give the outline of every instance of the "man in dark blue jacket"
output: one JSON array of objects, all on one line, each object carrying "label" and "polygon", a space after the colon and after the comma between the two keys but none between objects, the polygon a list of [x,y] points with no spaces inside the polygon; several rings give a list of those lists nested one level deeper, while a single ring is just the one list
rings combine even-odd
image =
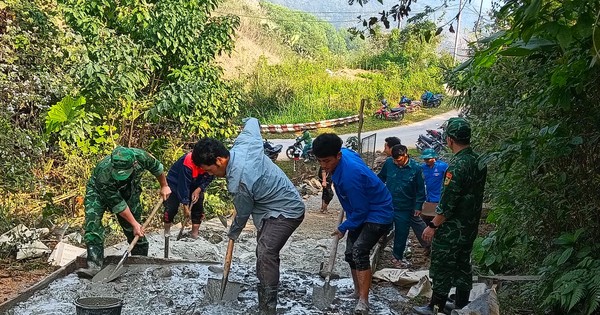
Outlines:
[{"label": "man in dark blue jacket", "polygon": [[203,203],[204,199],[204,192],[214,177],[192,161],[192,152],[189,152],[177,160],[170,169],[167,176],[167,181],[170,188],[173,193],[163,203],[165,210],[163,219],[165,231],[169,231],[174,218],[178,212],[181,203],[184,208],[184,212],[186,216],[191,216],[192,226],[191,236],[194,240],[198,238],[199,227],[204,217]]},{"label": "man in dark blue jacket", "polygon": [[383,182],[367,167],[358,154],[351,150],[342,147],[342,141],[336,134],[326,133],[319,136],[313,141],[313,151],[320,165],[326,172],[331,174],[333,183],[336,188],[336,194],[346,214],[346,220],[338,226],[332,235],[338,234],[342,238],[348,231],[345,256],[345,260],[349,263],[354,284],[355,290],[352,297],[359,299],[355,309],[355,314],[368,314],[368,296],[372,277],[369,259],[370,251],[380,238],[388,233],[392,226],[394,211],[391,195]]}]

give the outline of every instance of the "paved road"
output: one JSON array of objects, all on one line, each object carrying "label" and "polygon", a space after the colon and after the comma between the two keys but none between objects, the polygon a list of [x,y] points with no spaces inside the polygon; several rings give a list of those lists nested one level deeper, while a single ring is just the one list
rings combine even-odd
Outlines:
[{"label": "paved road", "polygon": [[[419,135],[425,133],[425,129],[436,129],[444,122],[451,117],[458,116],[458,111],[452,110],[452,111],[432,117],[426,120],[406,125],[397,126],[397,127],[365,132],[361,136],[362,138],[376,133],[376,150],[383,150],[384,144],[384,139],[391,136],[396,136],[400,138],[403,144],[410,148],[414,148]],[[285,150],[290,146],[294,144],[294,135],[290,133],[290,139],[275,139],[269,140],[275,144],[279,144],[283,145],[283,149],[278,158],[278,160],[288,160],[285,154]],[[340,136],[344,142],[347,138],[357,134],[345,134]]]}]

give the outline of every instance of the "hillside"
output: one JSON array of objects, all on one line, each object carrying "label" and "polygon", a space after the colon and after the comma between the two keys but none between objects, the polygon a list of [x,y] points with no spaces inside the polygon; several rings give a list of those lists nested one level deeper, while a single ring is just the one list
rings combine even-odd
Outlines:
[{"label": "hillside", "polygon": [[269,37],[263,29],[263,25],[269,23],[265,12],[261,7],[258,0],[227,0],[219,6],[216,12],[217,15],[228,14],[238,15],[240,19],[240,25],[235,34],[235,50],[230,54],[217,57],[217,61],[224,70],[224,77],[227,79],[237,79],[243,74],[247,74],[251,72],[261,57],[265,58],[268,64],[276,64],[282,61],[287,56],[292,55],[292,51],[283,45]]}]

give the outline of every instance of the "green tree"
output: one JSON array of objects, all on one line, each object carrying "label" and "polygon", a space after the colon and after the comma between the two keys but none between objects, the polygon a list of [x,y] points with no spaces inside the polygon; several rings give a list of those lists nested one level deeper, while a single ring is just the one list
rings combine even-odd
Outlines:
[{"label": "green tree", "polygon": [[122,144],[140,146],[166,132],[176,132],[186,138],[201,136],[229,137],[235,130],[233,122],[238,110],[239,96],[233,87],[220,79],[222,70],[214,63],[215,56],[233,50],[233,33],[239,22],[238,18],[233,16],[211,17],[210,12],[218,6],[218,1],[173,0],[159,1],[63,0],[62,4],[68,24],[81,35],[86,46],[87,55],[77,76],[81,84],[81,94],[86,100],[84,108],[86,112],[98,114],[101,119],[96,119],[94,123],[109,129],[115,128]]},{"label": "green tree", "polygon": [[538,272],[543,280],[533,286],[537,289],[536,304],[560,314],[592,314],[598,311],[600,303],[600,248],[596,240],[600,222],[598,183],[600,176],[600,85],[600,69],[598,65],[600,37],[597,15],[600,10],[600,2],[579,0],[569,1],[516,0],[505,2],[497,13],[498,24],[504,27],[495,34],[477,43],[475,56],[456,69],[449,77],[453,87],[462,92],[459,102],[475,125],[477,147],[486,151],[482,163],[490,163],[488,190],[494,209],[490,214],[491,221],[497,225],[497,231],[482,241],[483,253],[478,257],[482,266],[495,272],[514,270]]}]

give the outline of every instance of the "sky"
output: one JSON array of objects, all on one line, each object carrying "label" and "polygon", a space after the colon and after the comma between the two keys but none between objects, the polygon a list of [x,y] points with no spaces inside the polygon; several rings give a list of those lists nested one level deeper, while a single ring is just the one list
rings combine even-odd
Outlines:
[{"label": "sky", "polygon": [[[330,22],[338,28],[346,28],[358,26],[358,21],[357,16],[361,15],[363,17],[379,16],[378,13],[384,10],[389,10],[398,1],[383,0],[383,5],[376,0],[371,0],[362,7],[357,3],[349,5],[347,0],[267,0],[270,2],[284,6],[293,9],[311,13],[319,18]],[[461,18],[461,31],[458,55],[466,55],[467,38],[472,31],[479,16],[480,6],[482,6],[482,15],[483,23],[491,21],[487,13],[491,9],[493,0],[464,0]],[[454,18],[459,10],[459,0],[447,0],[447,8],[441,9],[432,14],[431,18],[438,25],[443,25]],[[443,0],[413,0],[411,7],[411,16],[424,10],[425,6],[438,7],[443,4]],[[441,35],[445,37],[442,45],[444,50],[452,50],[455,34],[448,32],[449,24]],[[456,21],[453,22],[454,29],[456,29]]]}]

